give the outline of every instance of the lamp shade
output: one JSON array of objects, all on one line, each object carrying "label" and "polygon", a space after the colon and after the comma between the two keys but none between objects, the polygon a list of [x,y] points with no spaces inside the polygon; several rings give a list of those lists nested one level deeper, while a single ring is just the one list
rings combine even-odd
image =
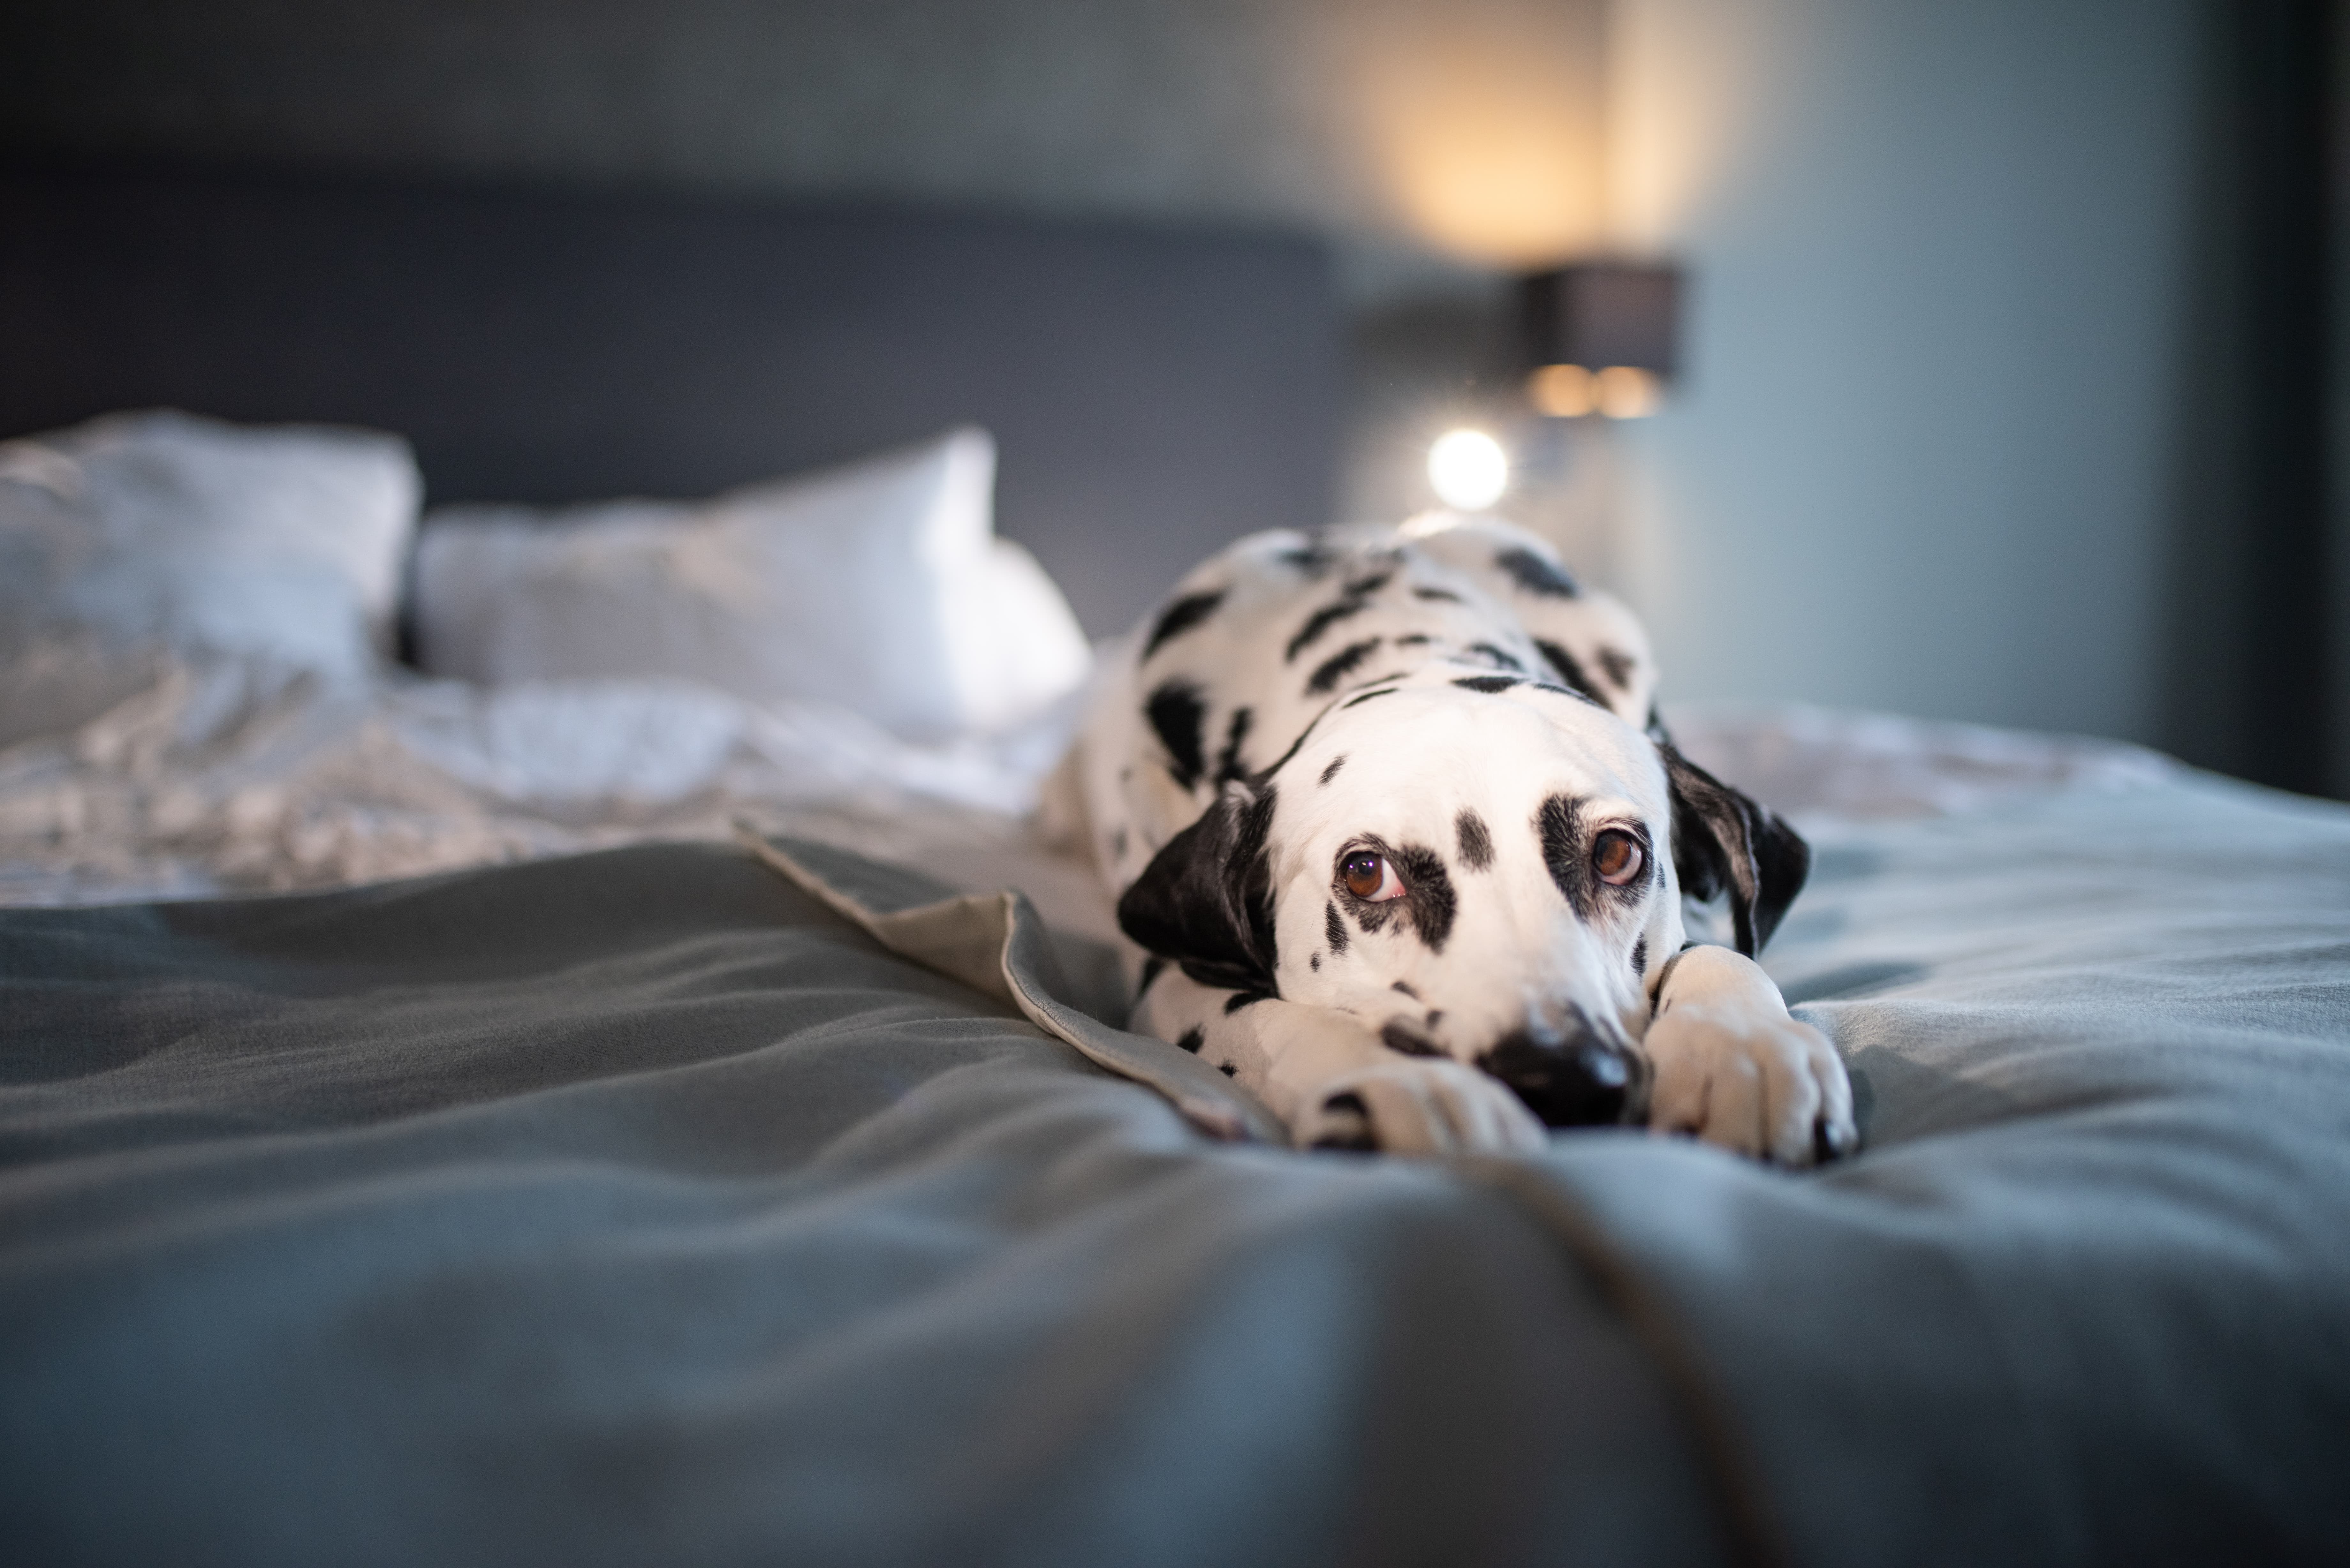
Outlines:
[{"label": "lamp shade", "polygon": [[1668,379],[1677,369],[1678,323],[1682,281],[1678,267],[1585,263],[1523,276],[1519,289],[1519,342],[1525,370],[1565,365],[1596,370],[1623,366]]}]

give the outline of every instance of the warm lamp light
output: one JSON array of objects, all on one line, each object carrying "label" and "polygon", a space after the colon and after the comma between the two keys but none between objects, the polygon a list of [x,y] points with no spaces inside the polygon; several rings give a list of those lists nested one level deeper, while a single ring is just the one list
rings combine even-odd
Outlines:
[{"label": "warm lamp light", "polygon": [[1617,420],[1644,418],[1656,411],[1662,396],[1662,379],[1648,369],[1630,366],[1617,365],[1604,368],[1596,379],[1599,411],[1606,417]]},{"label": "warm lamp light", "polygon": [[1519,288],[1519,336],[1529,400],[1539,412],[1553,418],[1581,418],[1596,413],[1612,419],[1645,418],[1659,406],[1665,384],[1676,369],[1680,277],[1672,267],[1593,264],[1561,268],[1523,278]]},{"label": "warm lamp light", "polygon": [[1575,364],[1557,364],[1540,367],[1529,374],[1526,385],[1529,399],[1538,412],[1550,418],[1573,419],[1596,414],[1617,420],[1644,418],[1656,411],[1662,400],[1662,379],[1648,369],[1617,364],[1596,370]]},{"label": "warm lamp light", "polygon": [[1565,419],[1586,417],[1599,410],[1598,377],[1585,366],[1563,363],[1542,366],[1530,372],[1527,381],[1528,396],[1538,412],[1547,417]]}]

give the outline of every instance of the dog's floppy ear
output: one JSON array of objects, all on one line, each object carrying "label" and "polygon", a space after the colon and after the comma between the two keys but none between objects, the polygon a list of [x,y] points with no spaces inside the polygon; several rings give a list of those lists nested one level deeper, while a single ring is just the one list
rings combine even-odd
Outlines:
[{"label": "dog's floppy ear", "polygon": [[1806,879],[1810,857],[1807,844],[1781,818],[1743,794],[1723,784],[1680,755],[1669,740],[1657,742],[1666,768],[1673,811],[1672,846],[1676,872],[1682,892],[1704,901],[1725,890],[1729,893],[1737,950],[1753,957],[1768,940]]},{"label": "dog's floppy ear", "polygon": [[1255,791],[1232,782],[1201,817],[1165,844],[1119,900],[1118,913],[1122,930],[1149,951],[1174,960],[1191,978],[1204,985],[1240,991],[1266,992],[1273,988],[1275,950],[1268,836],[1276,794],[1269,784]]}]

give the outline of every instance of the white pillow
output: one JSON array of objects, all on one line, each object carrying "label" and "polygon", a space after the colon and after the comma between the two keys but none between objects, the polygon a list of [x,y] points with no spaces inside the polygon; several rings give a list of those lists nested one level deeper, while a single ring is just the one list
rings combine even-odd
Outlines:
[{"label": "white pillow", "polygon": [[421,485],[408,445],[399,438],[370,432],[297,427],[243,428],[173,411],[111,415],[64,431],[0,444],[0,619],[16,648],[65,636],[86,644],[185,648],[267,657],[338,678],[364,677],[375,653],[389,651],[401,566],[414,528]]},{"label": "white pillow", "polygon": [[675,676],[702,681],[752,701],[815,700],[849,708],[910,739],[1000,728],[1030,717],[1084,680],[1090,650],[1064,597],[1024,550],[992,536],[993,441],[984,431],[963,428],[912,448],[807,475],[747,487],[701,504],[620,502],[548,514],[511,507],[447,507],[429,518],[418,545],[415,601],[420,661],[430,673],[484,681]]}]

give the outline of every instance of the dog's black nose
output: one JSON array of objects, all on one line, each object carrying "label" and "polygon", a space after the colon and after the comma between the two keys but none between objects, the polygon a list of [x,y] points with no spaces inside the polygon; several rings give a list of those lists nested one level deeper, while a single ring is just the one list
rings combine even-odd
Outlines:
[{"label": "dog's black nose", "polygon": [[1510,1087],[1545,1125],[1557,1127],[1618,1124],[1633,1117],[1646,1087],[1645,1064],[1626,1048],[1610,1042],[1578,1018],[1560,1039],[1544,1043],[1523,1029],[1504,1037],[1478,1059],[1478,1065]]}]

